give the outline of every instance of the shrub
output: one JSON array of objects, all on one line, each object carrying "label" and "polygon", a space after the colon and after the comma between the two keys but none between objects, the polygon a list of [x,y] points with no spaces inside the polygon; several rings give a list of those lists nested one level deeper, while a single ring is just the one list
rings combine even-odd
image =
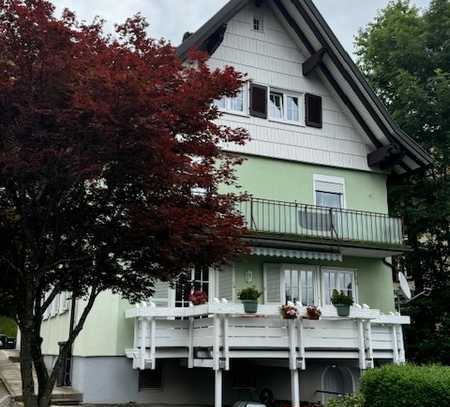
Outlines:
[{"label": "shrub", "polygon": [[239,299],[242,300],[258,300],[258,298],[263,294],[257,290],[256,287],[249,287],[240,291],[239,295]]},{"label": "shrub", "polygon": [[361,391],[365,398],[367,406],[374,407],[403,407],[444,406],[450,406],[450,368],[436,365],[419,367],[414,365],[407,365],[401,366],[387,365],[379,369],[370,370],[365,373],[362,380]]},{"label": "shrub", "polygon": [[328,402],[327,407],[364,407],[365,403],[364,402],[364,398],[361,394],[357,394],[355,395],[349,395],[339,398],[331,400]]},{"label": "shrub", "polygon": [[344,292],[343,291],[339,291],[335,289],[332,294],[331,301],[333,305],[341,304],[344,305],[348,305],[350,306],[354,304],[353,298],[351,296],[344,294]]}]

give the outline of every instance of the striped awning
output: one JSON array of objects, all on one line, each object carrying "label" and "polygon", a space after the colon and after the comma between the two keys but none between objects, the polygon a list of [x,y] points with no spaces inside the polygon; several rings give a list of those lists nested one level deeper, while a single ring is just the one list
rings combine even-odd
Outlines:
[{"label": "striped awning", "polygon": [[343,262],[343,256],[339,253],[315,251],[273,248],[261,247],[251,247],[251,254],[255,256],[274,257],[285,258],[302,259],[315,260],[332,261]]}]

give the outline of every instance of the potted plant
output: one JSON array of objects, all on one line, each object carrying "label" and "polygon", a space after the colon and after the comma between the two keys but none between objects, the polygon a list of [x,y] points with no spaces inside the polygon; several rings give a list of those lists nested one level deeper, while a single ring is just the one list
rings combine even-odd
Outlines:
[{"label": "potted plant", "polygon": [[348,317],[350,314],[350,308],[354,303],[352,296],[346,295],[343,291],[333,290],[333,293],[331,299],[332,304],[336,307],[338,315],[342,317]]},{"label": "potted plant", "polygon": [[285,304],[287,305],[282,305],[280,309],[283,319],[292,320],[299,318],[299,311],[297,307],[295,305],[291,304]]},{"label": "potted plant", "polygon": [[320,309],[319,308],[319,307],[312,305],[311,305],[306,308],[306,318],[310,320],[319,320],[322,314]]},{"label": "potted plant", "polygon": [[258,298],[263,294],[257,290],[256,287],[249,287],[244,289],[239,292],[239,298],[243,304],[244,305],[244,309],[246,313],[253,314],[257,312],[258,306]]},{"label": "potted plant", "polygon": [[208,301],[208,295],[203,291],[199,290],[195,290],[189,294],[188,300],[195,306],[198,305],[202,305],[207,303]]}]

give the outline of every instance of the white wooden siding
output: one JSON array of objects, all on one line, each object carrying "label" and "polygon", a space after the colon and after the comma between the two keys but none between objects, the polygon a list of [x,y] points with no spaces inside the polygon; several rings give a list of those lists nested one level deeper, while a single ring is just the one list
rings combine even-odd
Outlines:
[{"label": "white wooden siding", "polygon": [[[230,151],[302,162],[370,171],[367,162],[367,154],[372,150],[366,136],[357,130],[344,112],[341,101],[335,98],[314,74],[307,78],[302,75],[302,63],[306,60],[297,45],[280,23],[270,7],[266,5],[258,9],[250,5],[235,16],[228,24],[224,40],[209,62],[211,67],[234,66],[237,70],[247,74],[250,80],[279,89],[303,93],[313,93],[323,97],[323,128],[319,129],[282,123],[256,118],[224,114],[219,123],[232,127],[242,127],[249,131],[252,141],[245,146],[237,146],[224,143],[223,148]],[[263,15],[264,19],[264,33],[252,30],[253,14]]]}]

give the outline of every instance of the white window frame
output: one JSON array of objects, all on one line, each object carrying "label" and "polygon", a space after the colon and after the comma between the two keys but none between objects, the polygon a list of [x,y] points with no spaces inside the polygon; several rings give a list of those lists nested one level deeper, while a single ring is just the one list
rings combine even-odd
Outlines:
[{"label": "white window frame", "polygon": [[347,209],[346,196],[346,185],[345,178],[325,175],[318,174],[314,174],[313,179],[313,197],[314,205],[317,206],[317,184],[320,182],[335,184],[342,185],[343,193],[341,199],[341,209]]},{"label": "white window frame", "polygon": [[[313,304],[310,305],[320,305],[320,296],[321,290],[320,285],[321,281],[320,274],[320,266],[286,263],[282,264],[280,280],[281,288],[281,299],[283,303],[286,298],[286,282],[285,275],[287,270],[291,270],[296,269],[299,271],[313,271]],[[302,298],[300,298],[300,303],[302,302]],[[301,289],[299,293],[301,295]]]},{"label": "white window frame", "polygon": [[322,306],[330,306],[330,304],[327,304],[326,301],[324,281],[323,277],[325,272],[341,272],[352,274],[352,290],[354,303],[357,304],[359,303],[359,290],[357,274],[358,276],[358,270],[353,268],[337,267],[330,267],[320,267],[320,278],[319,276],[320,284],[320,291],[321,297],[320,302]]},{"label": "white window frame", "polygon": [[[212,304],[214,299],[213,297],[216,297],[216,272],[214,268],[210,266],[209,270],[207,283],[208,285],[208,303]],[[175,308],[177,303],[176,296],[176,289],[169,287],[169,296],[168,303],[170,307]],[[190,276],[189,281],[195,281],[195,269],[189,270]],[[183,299],[182,303],[189,302]],[[234,272],[233,275],[234,278]]]},{"label": "white window frame", "polygon": [[250,95],[249,90],[249,83],[247,82],[242,86],[241,91],[243,99],[243,110],[241,111],[231,109],[231,102],[233,98],[229,97],[225,97],[222,99],[225,103],[225,107],[222,107],[217,104],[217,101],[215,104],[219,111],[220,112],[228,114],[249,117],[249,109],[250,103],[249,99]]},{"label": "white window frame", "polygon": [[[304,127],[305,125],[305,114],[304,110],[305,102],[305,94],[298,92],[290,91],[268,86],[267,109],[267,115],[269,121],[276,122]],[[271,106],[270,95],[273,93],[281,94],[283,98],[283,117],[279,118],[271,116]],[[288,120],[287,115],[288,117],[287,103],[288,97],[294,98],[298,98],[298,115],[299,119],[298,121],[292,120]]]},{"label": "white window frame", "polygon": [[[254,14],[252,19],[251,26],[251,30],[258,33],[264,33],[265,29],[265,25],[264,16],[260,14]],[[257,20],[259,21],[259,25],[258,29],[255,29],[255,21]]]}]

